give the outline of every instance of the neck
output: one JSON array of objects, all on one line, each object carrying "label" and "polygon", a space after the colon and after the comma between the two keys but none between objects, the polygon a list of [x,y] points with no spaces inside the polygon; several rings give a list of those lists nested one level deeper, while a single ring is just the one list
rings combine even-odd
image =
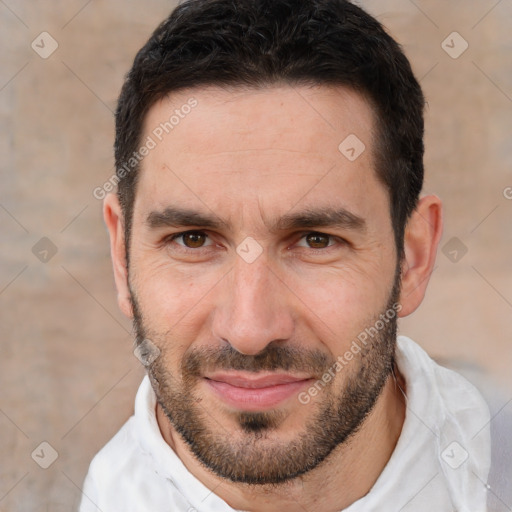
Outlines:
[{"label": "neck", "polygon": [[192,474],[234,509],[255,512],[281,512],[285,510],[292,512],[308,510],[338,511],[347,507],[368,493],[389,460],[398,440],[405,417],[405,402],[402,390],[406,388],[403,379],[396,371],[387,381],[375,406],[358,431],[345,443],[337,447],[322,464],[313,470],[284,484],[268,486],[258,486],[236,483],[220,478],[206,468],[196,459],[182,439],[175,431],[160,406],[157,404],[157,418],[163,437]]}]

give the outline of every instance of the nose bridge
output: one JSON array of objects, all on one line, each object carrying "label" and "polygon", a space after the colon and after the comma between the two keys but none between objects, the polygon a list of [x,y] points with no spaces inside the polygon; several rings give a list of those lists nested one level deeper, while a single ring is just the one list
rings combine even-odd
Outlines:
[{"label": "nose bridge", "polygon": [[269,300],[265,301],[265,298],[271,299],[270,278],[271,271],[267,264],[262,260],[251,263],[246,263],[239,258],[235,265],[233,277],[233,302],[232,307],[236,310],[237,314],[242,314],[242,316],[257,317],[261,320],[267,318],[270,312],[270,308],[268,308]]},{"label": "nose bridge", "polygon": [[255,354],[263,350],[270,342],[290,338],[293,331],[293,322],[286,300],[286,289],[273,273],[265,258],[259,258],[252,263],[248,263],[238,256],[227,283],[227,288],[224,301],[217,308],[214,324],[214,334],[228,342],[239,352],[247,354]]}]

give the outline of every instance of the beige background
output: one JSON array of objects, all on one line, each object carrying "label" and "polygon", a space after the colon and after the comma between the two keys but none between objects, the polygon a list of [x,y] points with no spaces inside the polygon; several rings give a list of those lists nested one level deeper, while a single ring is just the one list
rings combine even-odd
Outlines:
[{"label": "beige background", "polygon": [[[68,511],[76,508],[89,461],[131,414],[134,394],[143,373],[132,352],[131,327],[117,309],[106,234],[101,217],[101,204],[91,193],[112,174],[113,115],[117,94],[136,51],[171,9],[173,1],[51,0],[43,2],[0,0],[1,65],[0,69],[1,163],[0,222],[1,237],[0,300],[1,358],[0,387],[0,511]],[[434,356],[455,358],[467,366],[478,365],[492,376],[504,391],[503,406],[512,398],[511,355],[512,320],[511,230],[512,193],[512,105],[512,3],[508,0],[371,0],[359,2],[380,19],[405,48],[428,99],[426,148],[426,192],[436,192],[445,202],[445,229],[442,247],[455,237],[468,250],[464,256],[454,245],[440,251],[427,296],[421,309],[401,324],[401,332],[415,338]],[[48,31],[60,46],[47,60],[40,57],[30,44],[42,31]],[[451,58],[440,45],[451,32],[458,31],[470,46],[458,59]],[[32,452],[45,440],[58,452],[58,459],[45,471],[31,457]],[[33,254],[33,246],[44,236],[54,243],[58,252],[45,264]],[[47,462],[51,451],[43,446],[34,452],[34,459]],[[452,248],[457,250],[458,262],[450,261]]]}]

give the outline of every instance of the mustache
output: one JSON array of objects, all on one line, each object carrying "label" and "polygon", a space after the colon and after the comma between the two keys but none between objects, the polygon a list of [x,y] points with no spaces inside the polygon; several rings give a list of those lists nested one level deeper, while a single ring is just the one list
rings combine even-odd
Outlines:
[{"label": "mustache", "polygon": [[263,351],[255,355],[248,355],[240,353],[229,344],[221,348],[204,347],[195,349],[184,355],[181,365],[181,370],[184,377],[199,377],[206,372],[211,372],[217,370],[234,370],[251,372],[270,371],[293,371],[310,374],[319,377],[335,363],[335,359],[317,350],[304,349],[293,347],[288,347],[270,343]]}]

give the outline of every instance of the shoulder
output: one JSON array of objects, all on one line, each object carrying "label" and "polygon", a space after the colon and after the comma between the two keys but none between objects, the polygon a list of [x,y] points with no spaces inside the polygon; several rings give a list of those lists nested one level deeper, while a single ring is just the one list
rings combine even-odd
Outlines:
[{"label": "shoulder", "polygon": [[440,363],[461,375],[475,387],[483,397],[490,411],[490,415],[488,420],[491,440],[491,463],[489,475],[487,482],[488,487],[488,503],[489,511],[501,510],[504,503],[512,507],[512,397],[504,390],[503,386],[498,385],[491,376],[479,365],[455,360],[443,359]]},{"label": "shoulder", "polygon": [[96,454],[91,463],[84,484],[80,512],[100,512],[104,511],[119,512],[143,511],[150,510],[154,504],[160,505],[165,486],[155,470],[152,458],[142,447],[138,435],[136,417],[132,416],[109,442]]},{"label": "shoulder", "polygon": [[100,503],[104,501],[106,492],[113,492],[117,494],[130,484],[131,477],[129,469],[139,466],[141,455],[134,431],[135,419],[133,415],[115,435],[94,457],[90,464],[84,484],[82,501],[80,512],[97,512]]},{"label": "shoulder", "polygon": [[115,480],[120,473],[124,473],[127,466],[129,466],[133,459],[137,457],[140,451],[135,434],[135,418],[132,416],[115,435],[95,456],[90,464],[89,473],[95,476],[99,476],[104,483],[108,479]]}]

